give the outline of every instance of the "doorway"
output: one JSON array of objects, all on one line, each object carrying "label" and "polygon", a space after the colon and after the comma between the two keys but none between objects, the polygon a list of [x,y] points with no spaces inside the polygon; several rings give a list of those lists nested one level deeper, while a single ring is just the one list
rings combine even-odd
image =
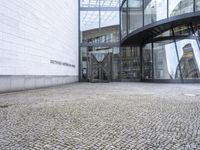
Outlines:
[{"label": "doorway", "polygon": [[89,53],[89,81],[93,83],[98,82],[111,82],[112,78],[112,54],[111,52],[99,51],[94,51]]}]

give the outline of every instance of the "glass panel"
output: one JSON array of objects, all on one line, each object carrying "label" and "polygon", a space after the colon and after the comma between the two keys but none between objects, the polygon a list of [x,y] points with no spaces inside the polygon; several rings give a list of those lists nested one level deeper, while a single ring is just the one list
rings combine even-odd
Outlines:
[{"label": "glass panel", "polygon": [[[81,42],[86,42],[91,43],[91,41],[95,43],[98,42],[92,39],[96,37],[95,33],[98,33],[99,31],[99,11],[81,11],[80,18],[80,22],[81,38]],[[94,34],[92,33],[95,32]],[[91,38],[89,37],[92,36]]]},{"label": "glass panel", "polygon": [[182,74],[184,79],[189,79],[200,78],[200,53],[199,48],[197,44],[196,40],[192,39],[183,39],[185,40],[181,40],[177,41],[177,44],[179,56],[179,62],[181,69]]},{"label": "glass panel", "polygon": [[170,40],[171,41],[162,41],[154,43],[154,52],[153,50],[154,55],[153,60],[154,58],[154,78],[157,79],[173,79],[180,78],[180,73],[177,72],[179,72],[178,61],[177,55],[174,42]]},{"label": "glass panel", "polygon": [[127,34],[127,0],[123,5],[121,11],[121,34],[122,38],[126,36]]},{"label": "glass panel", "polygon": [[140,48],[138,47],[132,47],[132,56],[133,60],[132,65],[132,75],[133,79],[140,79],[141,78],[140,75],[140,71],[141,73],[140,68]]},{"label": "glass panel", "polygon": [[143,0],[129,0],[128,3],[128,17],[129,21],[128,25],[129,27],[129,31],[128,31],[129,33],[143,26]]},{"label": "glass panel", "polygon": [[100,14],[101,20],[100,24],[101,23],[100,27],[105,27],[109,26],[118,25],[119,23],[119,12],[117,11],[101,11]]},{"label": "glass panel", "polygon": [[193,12],[193,0],[169,0],[169,17],[183,14],[191,12]]},{"label": "glass panel", "polygon": [[112,79],[115,80],[116,80],[120,78],[120,51],[118,47],[114,47],[113,49],[112,62],[112,73],[113,71],[112,75]]},{"label": "glass panel", "polygon": [[150,43],[151,44],[146,44],[143,48],[143,71],[142,73],[143,79],[152,79],[152,73],[153,75],[152,68],[152,44]]},{"label": "glass panel", "polygon": [[200,37],[200,24],[198,23],[194,25],[193,24],[193,28],[196,36]]},{"label": "glass panel", "polygon": [[81,73],[80,77],[81,75],[81,80],[86,80],[87,78],[88,71],[87,64],[87,60],[88,62],[87,57],[87,47],[81,47],[81,66],[79,67],[81,67],[80,71],[81,69]]},{"label": "glass panel", "polygon": [[144,0],[144,24],[146,25],[151,23],[157,21],[167,18],[167,0]]},{"label": "glass panel", "polygon": [[175,36],[187,36],[192,35],[192,31],[190,27],[188,26],[190,25],[181,25],[183,26],[179,26],[174,28],[174,32]]},{"label": "glass panel", "polygon": [[102,61],[108,53],[112,53],[112,79],[115,80],[119,79],[120,77],[120,52],[119,47],[97,47],[90,46],[86,47],[81,47],[80,57],[81,62],[80,71],[81,69],[80,76],[82,81],[87,81],[88,77],[89,69],[88,67],[89,63],[89,53],[92,53],[98,61]]},{"label": "glass panel", "polygon": [[200,0],[195,0],[196,5],[195,3],[196,7],[196,11],[200,11]]},{"label": "glass panel", "polygon": [[131,60],[130,62],[131,56],[131,48],[129,47],[123,47],[122,50],[122,79],[131,79],[131,74],[130,76],[131,69],[131,65],[130,64]]},{"label": "glass panel", "polygon": [[166,37],[173,36],[172,31],[173,30],[170,30],[166,31],[155,37],[155,38]]},{"label": "glass panel", "polygon": [[113,25],[115,26],[110,26],[102,28],[101,27],[101,31],[99,28],[97,29],[90,30],[82,32],[83,38],[82,42],[89,43],[110,43],[119,42],[119,25]]},{"label": "glass panel", "polygon": [[[119,42],[119,32],[120,28],[119,21],[119,9],[115,9],[120,7],[119,6],[119,1],[117,0],[81,0],[80,7],[81,5],[80,20],[80,28],[81,32],[80,41],[82,43],[104,43]],[[109,6],[114,11],[108,11]],[[82,6],[83,7],[85,8],[83,10]]]},{"label": "glass panel", "polygon": [[140,79],[140,48],[138,47],[123,47],[122,50],[122,79]]}]

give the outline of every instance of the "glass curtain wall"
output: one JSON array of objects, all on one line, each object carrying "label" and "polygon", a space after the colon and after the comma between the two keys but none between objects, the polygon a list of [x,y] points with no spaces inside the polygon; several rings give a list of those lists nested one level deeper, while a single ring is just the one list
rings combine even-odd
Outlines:
[{"label": "glass curtain wall", "polygon": [[141,78],[140,75],[140,47],[122,47],[121,50],[122,67],[121,78],[124,79],[128,79],[137,80]]},{"label": "glass curtain wall", "polygon": [[142,68],[143,66],[142,73],[142,78],[145,79],[153,79],[153,57],[152,53],[153,55],[152,51],[153,53],[152,47],[152,43],[150,43],[146,44],[143,48],[143,54],[142,52],[143,56],[143,61]]},{"label": "glass curtain wall", "polygon": [[125,0],[121,7],[121,38],[123,38],[128,34],[142,27],[161,20],[180,15],[197,11],[195,12],[200,11],[200,0]]},{"label": "glass curtain wall", "polygon": [[81,37],[80,42],[83,43],[104,43],[108,41],[113,42],[119,42],[119,0],[89,0],[91,1],[80,0],[80,39]]},{"label": "glass curtain wall", "polygon": [[169,0],[169,17],[183,14],[193,12],[194,10],[194,5],[193,0]]},{"label": "glass curtain wall", "polygon": [[127,2],[126,0],[122,6],[121,11],[121,37],[124,38],[127,34]]},{"label": "glass curtain wall", "polygon": [[178,66],[178,62],[176,50],[175,45],[173,40],[168,40],[164,41],[154,42],[153,50],[153,54],[154,62],[153,60],[154,68],[154,79],[175,79],[177,78],[176,74]]},{"label": "glass curtain wall", "polygon": [[135,30],[143,26],[143,0],[128,0],[128,33],[130,33]]},{"label": "glass curtain wall", "polygon": [[113,78],[116,79],[118,78],[120,67],[119,69],[120,63],[119,59],[120,61],[119,55],[120,57],[119,42],[119,34],[120,30],[119,19],[119,7],[120,5],[119,0],[80,0],[80,55],[80,80],[83,81],[87,81],[88,79],[89,61],[90,53],[101,53],[102,51],[106,53],[110,52],[112,53],[113,69]]},{"label": "glass curtain wall", "polygon": [[[199,28],[198,24],[190,26],[188,25],[184,25],[177,27],[173,28],[172,31],[165,31],[168,33],[167,36],[159,36],[153,39],[151,43],[146,44],[142,49],[143,57],[142,77],[144,80],[153,79],[158,80],[156,79],[166,80],[164,79],[173,80],[181,80],[200,79],[200,46],[199,39],[200,41],[199,34]],[[192,34],[194,30],[195,34]]]},{"label": "glass curtain wall", "polygon": [[200,53],[199,48],[195,39],[185,39],[183,40],[176,40],[178,52],[179,58],[179,62],[183,79],[195,79],[200,78]]},{"label": "glass curtain wall", "polygon": [[154,22],[157,21],[167,18],[167,0],[144,0],[144,25],[146,25]]},{"label": "glass curtain wall", "polygon": [[196,11],[200,11],[200,0],[195,0],[195,7]]}]

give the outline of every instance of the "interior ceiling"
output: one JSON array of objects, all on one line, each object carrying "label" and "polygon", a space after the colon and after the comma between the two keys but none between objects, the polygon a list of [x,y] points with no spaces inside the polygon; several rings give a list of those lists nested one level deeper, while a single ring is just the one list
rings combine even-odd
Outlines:
[{"label": "interior ceiling", "polygon": [[[107,8],[111,7],[112,8],[119,8],[121,0],[81,0],[80,5],[81,7],[88,8],[98,8],[94,11],[93,9],[93,11],[85,9],[84,11],[81,11],[81,29],[82,31],[87,30],[98,28],[99,28],[99,26],[103,27],[113,25],[119,24],[119,12],[117,11],[101,11],[101,13],[99,13],[99,10],[104,7]],[[99,21],[99,17],[100,15],[100,19]]]}]

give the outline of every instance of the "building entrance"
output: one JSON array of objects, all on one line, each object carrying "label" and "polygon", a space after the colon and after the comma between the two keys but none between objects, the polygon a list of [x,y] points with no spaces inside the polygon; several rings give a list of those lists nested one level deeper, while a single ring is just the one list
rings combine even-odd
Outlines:
[{"label": "building entrance", "polygon": [[110,82],[112,78],[112,59],[112,53],[103,51],[98,51],[94,52],[90,52],[89,55],[89,81],[92,82]]}]

